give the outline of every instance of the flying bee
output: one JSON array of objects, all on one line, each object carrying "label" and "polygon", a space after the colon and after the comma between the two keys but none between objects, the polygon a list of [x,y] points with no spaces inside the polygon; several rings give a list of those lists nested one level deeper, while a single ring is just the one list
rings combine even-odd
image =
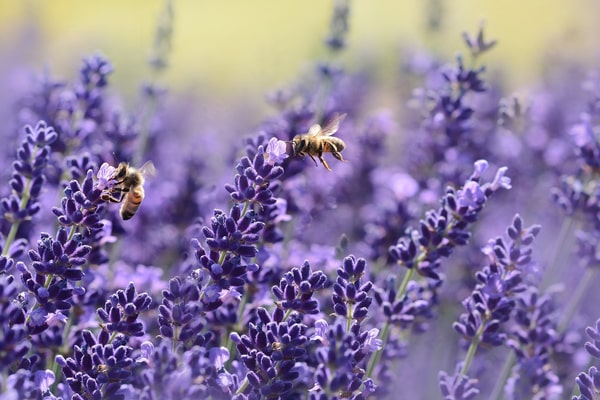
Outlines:
[{"label": "flying bee", "polygon": [[[107,198],[108,201],[119,203],[122,202],[120,210],[120,214],[123,220],[127,220],[133,217],[143,201],[145,194],[143,186],[145,177],[152,176],[156,173],[154,165],[151,161],[147,161],[138,169],[131,167],[127,162],[121,162],[114,172],[113,179],[117,181]],[[116,196],[113,194],[116,192]]]},{"label": "flying bee", "polygon": [[330,167],[323,157],[323,153],[329,152],[337,159],[341,161],[347,161],[342,158],[341,152],[345,147],[344,141],[339,138],[333,136],[338,130],[340,122],[345,118],[346,114],[337,115],[323,127],[318,124],[312,125],[308,133],[296,135],[292,141],[294,155],[298,155],[302,156],[309,155],[318,167],[318,165],[314,157],[317,156],[326,169],[331,171]]}]

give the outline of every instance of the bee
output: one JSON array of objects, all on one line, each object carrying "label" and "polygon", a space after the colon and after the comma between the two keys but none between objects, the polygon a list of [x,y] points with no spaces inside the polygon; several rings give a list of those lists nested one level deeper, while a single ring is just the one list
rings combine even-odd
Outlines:
[{"label": "bee", "polygon": [[97,366],[97,370],[98,374],[104,374],[108,372],[109,371],[109,367],[107,365],[103,364],[100,364]]},{"label": "bee", "polygon": [[[155,175],[155,169],[154,164],[150,161],[148,161],[138,169],[132,167],[126,162],[121,162],[116,169],[113,178],[117,182],[111,192],[108,196],[107,200],[112,202],[121,203],[120,214],[123,220],[127,220],[133,217],[139,208],[145,196],[143,185],[145,177]],[[114,192],[118,192],[116,196],[113,195]]]},{"label": "bee", "polygon": [[323,153],[329,152],[337,159],[341,161],[345,161],[340,152],[345,149],[345,144],[343,140],[333,136],[338,130],[340,122],[345,118],[346,114],[336,115],[329,123],[322,127],[318,124],[312,125],[308,133],[296,135],[292,141],[294,155],[298,155],[302,156],[309,155],[318,167],[318,165],[314,157],[317,156],[326,169],[331,171],[330,167],[323,157]]}]

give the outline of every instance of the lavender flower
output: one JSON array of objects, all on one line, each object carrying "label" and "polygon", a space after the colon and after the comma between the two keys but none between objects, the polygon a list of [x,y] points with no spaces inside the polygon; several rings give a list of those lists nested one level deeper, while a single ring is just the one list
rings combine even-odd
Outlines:
[{"label": "lavender flower", "polygon": [[[129,399],[301,399],[434,398],[440,389],[444,399],[499,398],[558,398],[578,384],[577,398],[593,398],[599,386],[597,368],[582,365],[581,346],[594,357],[600,355],[599,326],[587,330],[591,341],[583,345],[577,324],[590,316],[598,295],[575,284],[593,284],[599,260],[598,144],[595,135],[600,125],[600,81],[592,75],[579,87],[581,68],[573,58],[568,68],[556,61],[544,63],[554,75],[541,78],[529,99],[507,93],[499,79],[487,79],[482,56],[497,45],[479,28],[473,35],[463,34],[467,55],[447,64],[424,49],[414,49],[394,93],[380,94],[374,60],[363,57],[347,69],[338,55],[351,44],[352,8],[347,0],[334,1],[325,40],[328,61],[313,62],[314,68],[270,97],[275,112],[256,128],[246,126],[257,117],[232,103],[222,119],[212,96],[179,98],[177,90],[167,92],[158,81],[167,68],[178,15],[173,2],[167,0],[159,18],[149,67],[155,79],[142,85],[141,102],[132,112],[116,105],[126,104],[110,78],[119,72],[101,55],[84,58],[75,81],[59,81],[47,75],[24,91],[15,83],[15,97],[26,93],[6,111],[0,133],[4,145],[3,179],[8,182],[0,196],[0,364],[2,371],[0,397],[20,398]],[[348,118],[338,135],[345,143],[344,162],[331,174],[291,155],[289,141],[342,113]],[[144,211],[130,221],[123,221],[108,200],[117,185],[114,165],[122,161],[138,167],[142,160],[153,160],[161,174],[145,183]],[[518,208],[522,214],[543,221],[547,236],[538,235],[539,226],[526,227],[520,217],[513,218],[505,237],[483,241]],[[411,97],[408,110],[393,105],[375,114],[369,109],[375,99],[384,101]],[[537,265],[532,247],[534,238],[553,251]],[[441,14],[437,2],[429,15],[433,34],[442,33]],[[553,198],[566,211],[564,219],[543,202],[554,185]],[[558,280],[568,296],[545,289]],[[13,127],[25,125],[25,141],[21,145]],[[586,266],[583,276],[566,268],[578,262]],[[492,195],[502,196],[489,212],[482,213]],[[503,369],[491,375],[488,365],[497,365],[506,356]],[[496,175],[486,179],[488,164],[492,159]],[[11,167],[9,160],[16,147],[18,157]],[[446,332],[454,327],[460,341]],[[590,99],[584,106],[579,89]],[[455,314],[454,324],[441,317]]]},{"label": "lavender flower", "polygon": [[[483,137],[490,129],[479,129],[474,98],[480,98],[488,89],[482,77],[486,67],[476,67],[477,56],[493,46],[483,41],[483,25],[478,32],[477,39],[471,38],[468,34],[464,35],[465,42],[469,48],[473,59],[469,67],[465,66],[462,56],[458,55],[454,66],[436,67],[431,73],[436,75],[435,83],[429,87],[416,91],[418,97],[412,102],[428,115],[424,121],[419,121],[420,140],[415,147],[415,151],[410,157],[409,172],[421,182],[423,187],[430,187],[435,184],[427,179],[432,180],[436,183],[460,183],[460,171],[456,170],[456,162],[460,159],[462,165],[483,158],[490,157]],[[443,174],[431,177],[427,172],[432,164],[438,165],[436,169]],[[478,130],[478,135],[471,134]]]},{"label": "lavender flower", "polygon": [[376,387],[372,380],[367,376],[365,367],[368,359],[376,352],[382,350],[382,340],[378,338],[379,329],[375,328],[366,330],[361,326],[367,315],[372,299],[369,293],[373,285],[369,280],[362,284],[361,280],[366,271],[366,263],[364,259],[358,259],[353,256],[348,256],[344,260],[341,268],[337,270],[338,276],[333,287],[334,293],[332,297],[334,312],[341,317],[330,329],[326,321],[320,320],[315,323],[315,333],[311,340],[316,343],[320,343],[321,347],[316,352],[316,360],[315,385],[311,390],[311,399],[317,399],[331,392],[342,393],[347,397],[358,398],[365,398],[364,393],[375,392]]},{"label": "lavender flower", "polygon": [[[524,229],[522,219],[517,214],[507,230],[510,241],[507,245],[501,237],[494,240],[490,246],[484,250],[490,259],[489,265],[477,272],[476,276],[478,283],[468,298],[463,301],[463,306],[466,310],[452,326],[455,330],[471,343],[465,359],[460,368],[452,378],[457,382],[464,380],[476,351],[478,347],[492,347],[504,345],[508,337],[501,327],[507,323],[516,307],[516,299],[519,294],[526,290],[526,285],[522,282],[529,272],[527,268],[531,261],[531,248],[529,247],[540,230],[540,226],[535,225]],[[447,374],[440,374],[440,386],[443,393],[448,392],[449,378]],[[519,359],[523,367],[528,361],[523,353]],[[526,316],[520,314],[521,319]]]},{"label": "lavender flower", "polygon": [[349,2],[345,0],[337,0],[335,3],[330,25],[330,32],[326,40],[327,46],[333,51],[342,50],[346,44],[345,42],[349,29],[349,21],[350,9]]},{"label": "lavender flower", "polygon": [[31,346],[25,339],[27,334],[27,330],[25,324],[26,316],[24,311],[15,301],[18,297],[18,287],[12,274],[5,276],[0,276],[0,309],[0,328],[2,332],[2,341],[0,341],[0,364],[3,370],[11,369],[15,364],[18,365],[22,358],[25,357],[30,350]]},{"label": "lavender flower", "polygon": [[280,164],[289,156],[286,152],[286,143],[275,138],[271,138],[269,141],[265,150],[265,158],[268,164],[273,165]]},{"label": "lavender flower", "polygon": [[440,371],[439,375],[440,387],[445,400],[466,400],[475,398],[480,392],[476,386],[477,380],[468,377],[459,373],[463,366],[459,365],[457,368],[457,373],[451,377],[444,371]]},{"label": "lavender flower", "polygon": [[256,311],[259,318],[258,324],[250,323],[247,335],[232,334],[231,338],[241,355],[241,359],[248,370],[245,377],[249,384],[244,390],[242,386],[240,393],[272,397],[276,397],[289,395],[294,387],[294,383],[300,376],[296,363],[304,361],[306,354],[305,346],[308,340],[305,334],[306,328],[304,324],[293,322],[294,318],[284,322],[284,315],[282,310],[278,308],[273,312],[272,316],[268,314],[266,310],[260,308]]},{"label": "lavender flower", "polygon": [[[598,380],[600,377],[600,373],[596,366],[591,366],[587,372],[582,372],[577,376],[576,381],[580,392],[580,396],[574,396],[572,400],[591,400],[595,398],[600,388],[600,383]],[[591,340],[585,343],[585,349],[594,359],[600,359],[600,320],[598,320],[593,328],[592,326],[586,328],[586,333]]]},{"label": "lavender flower", "polygon": [[28,239],[28,235],[22,231],[19,235],[19,229],[22,223],[31,219],[40,209],[39,198],[45,178],[44,173],[50,157],[50,145],[57,139],[57,135],[52,127],[48,127],[44,121],[40,121],[34,128],[29,125],[25,126],[26,137],[17,153],[17,159],[13,164],[13,174],[9,183],[13,194],[0,200],[0,210],[10,224],[10,231],[5,234],[2,246],[2,256],[17,257],[25,244],[21,241],[14,242],[17,238]]},{"label": "lavender flower", "polygon": [[104,308],[98,309],[98,315],[102,320],[107,331],[113,334],[119,333],[128,336],[141,336],[145,333],[143,324],[137,320],[141,314],[149,309],[152,300],[148,294],[144,293],[137,293],[134,283],[130,283],[126,290],[119,290],[106,301]]},{"label": "lavender flower", "polygon": [[508,397],[516,399],[525,397],[540,398],[558,398],[564,392],[557,371],[552,362],[552,356],[563,339],[558,335],[554,313],[557,308],[550,295],[540,296],[535,288],[531,288],[518,298],[513,318],[516,323],[507,342],[508,346],[513,349],[516,357],[516,364],[508,381],[505,391]]},{"label": "lavender flower", "polygon": [[162,303],[159,307],[159,316],[158,321],[161,335],[172,340],[184,342],[190,341],[203,343],[205,339],[201,333],[206,324],[201,315],[202,307],[200,300],[200,291],[195,282],[188,278],[182,282],[178,277],[170,280],[168,290],[163,291],[163,299]]},{"label": "lavender flower", "polygon": [[128,381],[131,376],[131,369],[133,362],[131,355],[132,349],[117,338],[114,345],[109,343],[109,337],[107,331],[101,331],[96,339],[90,331],[83,331],[82,336],[84,342],[83,346],[74,345],[74,358],[57,355],[56,362],[61,366],[67,382],[74,394],[73,399],[98,398],[106,397],[125,398],[121,384]]},{"label": "lavender flower", "polygon": [[434,279],[439,279],[438,271],[441,257],[448,257],[456,246],[466,244],[470,236],[466,228],[477,220],[479,212],[483,209],[488,197],[498,190],[510,188],[510,180],[503,180],[504,169],[500,169],[492,183],[480,184],[480,173],[487,168],[487,162],[477,162],[475,172],[459,191],[449,188],[441,202],[443,206],[438,210],[426,212],[426,218],[420,221],[419,231],[413,230],[405,236],[399,239],[397,245],[390,248],[390,254],[394,260],[410,269],[417,268],[418,274]]}]

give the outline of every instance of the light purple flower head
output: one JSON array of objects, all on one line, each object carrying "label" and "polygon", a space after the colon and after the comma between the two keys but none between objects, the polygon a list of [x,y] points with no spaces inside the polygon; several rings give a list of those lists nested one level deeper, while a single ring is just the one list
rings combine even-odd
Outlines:
[{"label": "light purple flower head", "polygon": [[512,188],[511,183],[511,178],[510,178],[504,175],[508,169],[507,167],[502,167],[498,169],[498,170],[495,177],[490,186],[490,188],[494,191],[498,190],[498,189],[502,188],[507,190]]},{"label": "light purple flower head", "polygon": [[265,159],[267,164],[274,165],[281,164],[288,156],[287,151],[286,153],[287,146],[286,142],[273,137],[269,141],[266,147],[265,152]]},{"label": "light purple flower head", "polygon": [[220,370],[230,358],[230,354],[228,350],[224,347],[220,347],[218,348],[211,348],[209,351],[209,359],[212,365],[218,370]]},{"label": "light purple flower head", "polygon": [[459,207],[466,207],[476,208],[480,206],[485,202],[486,197],[484,192],[478,182],[473,181],[469,181],[464,185],[463,189],[458,191],[458,203]]},{"label": "light purple flower head", "polygon": [[364,344],[364,352],[370,353],[382,349],[383,340],[377,338],[379,334],[379,329],[375,328],[371,328],[367,333],[367,337]]},{"label": "light purple flower head", "polygon": [[486,171],[490,164],[486,161],[488,160],[481,159],[477,160],[474,164],[474,169],[473,178],[477,178],[481,177],[484,172]]},{"label": "light purple flower head", "polygon": [[114,173],[115,175],[116,168],[112,166],[107,163],[103,163],[99,169],[97,173],[97,180],[96,184],[99,189],[104,190],[112,187],[118,182],[114,179]]},{"label": "light purple flower head", "polygon": [[40,390],[43,393],[47,392],[50,388],[50,387],[55,381],[55,374],[50,370],[44,370],[42,371],[38,371],[34,373],[34,380],[35,384]]}]

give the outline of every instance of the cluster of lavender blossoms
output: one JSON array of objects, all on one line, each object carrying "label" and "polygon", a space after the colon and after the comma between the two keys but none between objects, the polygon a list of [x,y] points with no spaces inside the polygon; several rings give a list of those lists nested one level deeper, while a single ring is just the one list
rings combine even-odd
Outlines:
[{"label": "cluster of lavender blossoms", "polygon": [[[330,57],[297,82],[268,96],[274,111],[264,121],[242,133],[236,121],[224,121],[219,130],[236,132],[210,143],[215,120],[204,126],[188,118],[189,107],[154,81],[144,83],[136,113],[124,110],[111,83],[112,64],[100,53],[85,58],[74,82],[56,80],[47,73],[14,94],[15,119],[0,130],[3,142],[18,144],[6,150],[0,177],[7,183],[0,192],[0,399],[309,399],[313,400],[356,399],[597,399],[600,395],[600,323],[595,286],[600,265],[600,79],[591,73],[576,91],[554,79],[561,74],[573,82],[582,77],[571,66],[556,64],[554,74],[525,99],[505,92],[501,83],[487,79],[484,59],[497,43],[485,38],[483,24],[475,35],[463,34],[468,53],[449,63],[423,51],[403,54],[396,98],[407,107],[384,112],[368,109],[374,86],[369,68],[347,71],[337,57],[350,45],[351,2],[335,0],[330,30],[324,43]],[[334,137],[344,142],[343,162],[333,159],[331,136],[312,136],[303,153],[328,159],[332,172],[295,153],[298,135],[307,134],[314,124],[325,126],[340,114],[347,114]],[[175,33],[173,4],[169,2],[158,24],[150,68],[159,73],[168,69],[171,36]],[[122,176],[117,163],[129,163],[129,175],[147,159],[158,169],[155,177]],[[122,205],[134,213],[129,221],[121,218]],[[220,167],[214,155],[228,155]]]}]

